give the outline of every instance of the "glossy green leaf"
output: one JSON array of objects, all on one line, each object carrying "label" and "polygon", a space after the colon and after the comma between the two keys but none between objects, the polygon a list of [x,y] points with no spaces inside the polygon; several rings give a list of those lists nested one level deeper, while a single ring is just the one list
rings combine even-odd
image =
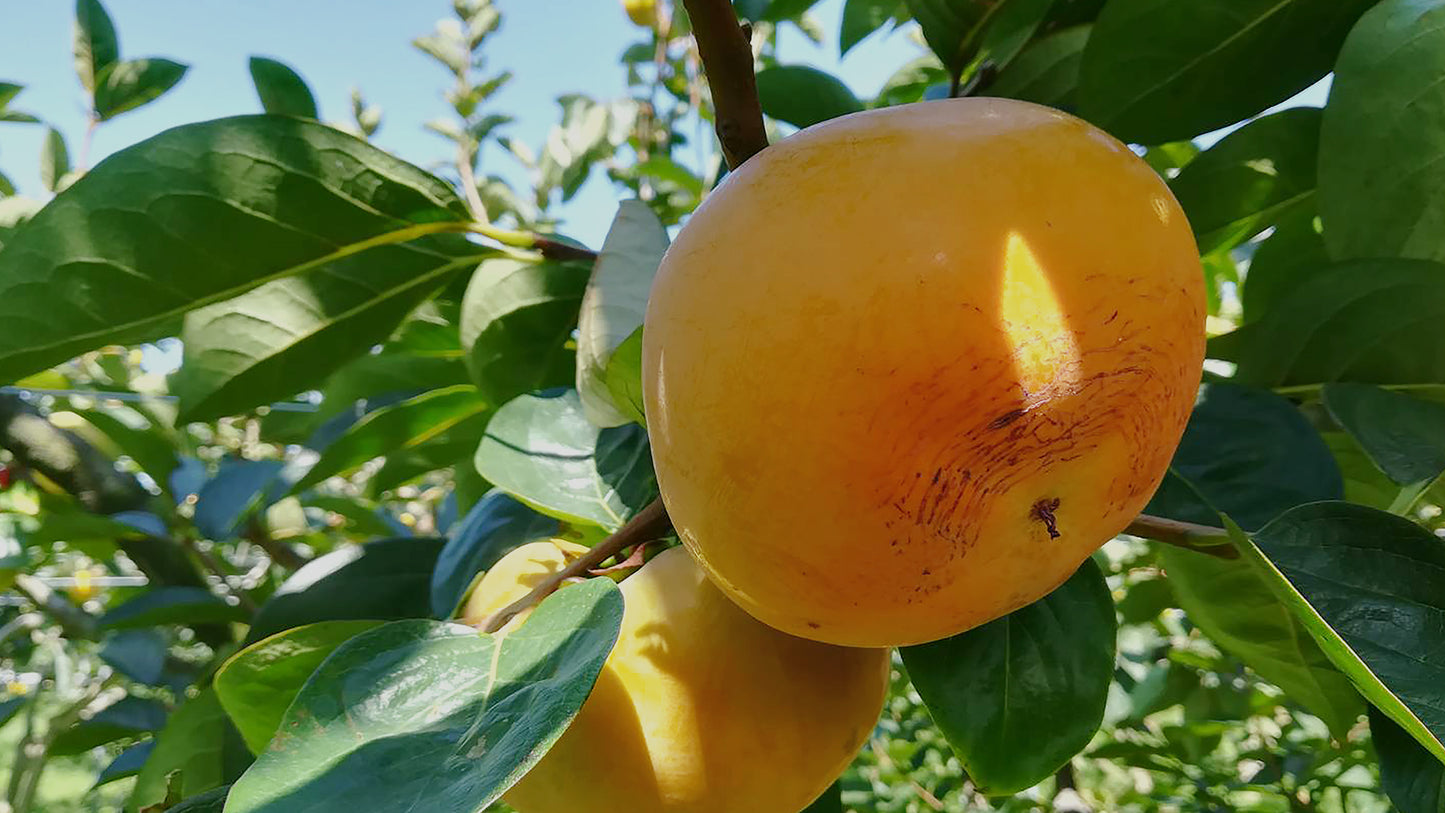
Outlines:
[{"label": "glossy green leaf", "polygon": [[480,499],[456,525],[437,559],[430,586],[432,614],[439,619],[452,618],[477,575],[489,569],[507,553],[524,543],[556,535],[562,530],[559,523],[499,491],[492,491]]},{"label": "glossy green leaf", "polygon": [[421,798],[433,813],[474,813],[490,805],[546,753],[581,707],[616,639],[624,609],[620,592],[610,579],[593,579],[558,591],[543,602],[520,628],[503,636],[484,635],[469,627],[433,621],[401,621],[361,634],[332,653],[303,688],[283,720],[281,731],[251,769],[233,786],[226,813],[278,813],[408,809]]},{"label": "glossy green leaf", "polygon": [[157,701],[133,697],[125,697],[59,734],[50,743],[49,754],[57,756],[81,754],[98,746],[160,730],[166,723],[167,713],[165,707]]},{"label": "glossy green leaf", "polygon": [[1244,322],[1253,322],[1317,271],[1327,266],[1328,261],[1316,206],[1308,205],[1293,208],[1279,218],[1273,233],[1259,244],[1251,258],[1241,295]]},{"label": "glossy green leaf", "polygon": [[376,251],[331,264],[328,268],[268,283],[236,298],[197,309],[186,315],[181,336],[185,355],[181,369],[172,377],[172,388],[179,398],[183,421],[211,419],[280,400],[304,390],[319,388],[332,372],[386,340],[405,317],[446,282],[495,252],[477,247],[465,248],[458,257],[444,252],[426,255],[413,243],[411,256],[383,266]]},{"label": "glossy green leaf", "polygon": [[1116,622],[1113,601],[1101,569],[1088,559],[1072,577],[1044,598],[980,627],[941,641],[899,649],[910,678],[974,783],[986,794],[999,795],[1022,791],[1048,777],[1088,744],[1100,725],[1115,666]]},{"label": "glossy green leaf", "polygon": [[340,261],[412,268],[415,273],[456,259],[441,249],[469,250],[459,236],[442,242],[440,232],[459,230],[468,216],[464,205],[447,184],[353,137],[319,123],[274,116],[246,116],[177,127],[108,157],[12,234],[0,259],[0,318],[17,328],[0,335],[0,379],[15,379],[101,345],[154,337],[187,310],[234,297],[266,282],[312,269],[329,274]]},{"label": "glossy green leaf", "polygon": [[[315,413],[289,413],[303,415],[305,419],[285,426],[285,440],[301,442],[313,449],[322,450],[359,419],[379,407],[422,394],[427,391],[471,382],[459,349],[453,354],[424,355],[410,352],[391,352],[369,353],[347,362],[328,378],[321,390],[323,400]],[[263,420],[263,428],[278,427],[280,413],[274,411]]]},{"label": "glossy green leaf", "polygon": [[317,105],[313,94],[302,77],[290,66],[271,58],[252,56],[248,63],[249,71],[262,106],[265,112],[314,119],[319,118]]},{"label": "glossy green leaf", "polygon": [[106,630],[144,628],[166,624],[181,624],[188,625],[245,621],[248,616],[243,609],[226,601],[205,588],[172,586],[152,588],[107,611],[97,622],[98,629]]},{"label": "glossy green leaf", "polygon": [[1411,521],[1386,512],[1341,502],[1322,502],[1291,509],[1255,534],[1252,541],[1236,533],[1236,546],[1265,572],[1277,594],[1289,605],[1337,668],[1349,676],[1365,697],[1440,760],[1445,762],[1445,541]]},{"label": "glossy green leaf", "polygon": [[206,689],[185,702],[174,712],[157,738],[155,749],[139,773],[126,809],[128,813],[163,800],[167,790],[167,774],[178,770],[182,795],[188,797],[210,791],[227,783],[235,765],[227,753],[227,730],[230,725],[212,689]]},{"label": "glossy green leaf", "polygon": [[477,472],[501,489],[543,513],[568,521],[616,529],[658,494],[645,431],[635,424],[601,430],[586,420],[575,389],[521,396],[504,405],[493,417],[475,456]]},{"label": "glossy green leaf", "polygon": [[1088,24],[1065,29],[1040,38],[1024,49],[999,75],[986,91],[987,95],[1018,99],[1068,110],[1075,108],[1080,62],[1092,29]]},{"label": "glossy green leaf", "polygon": [[1098,17],[1081,65],[1079,102],[1084,117],[1124,140],[1147,145],[1187,139],[1248,118],[1306,88],[1327,73],[1352,23],[1377,0],[1111,0]]},{"label": "glossy green leaf", "polygon": [[51,126],[47,131],[43,144],[39,166],[42,184],[50,191],[58,191],[65,176],[69,173],[71,168],[68,150],[62,134]]},{"label": "glossy green leaf", "polygon": [[242,522],[265,502],[286,465],[280,460],[257,460],[227,459],[222,461],[216,475],[205,482],[198,492],[193,519],[195,526],[205,537],[215,541],[225,541],[240,533]]},{"label": "glossy green leaf", "polygon": [[96,88],[96,77],[119,59],[118,39],[112,20],[99,0],[77,0],[75,8],[75,21],[73,39],[73,49],[75,70],[83,88],[92,94]]},{"label": "glossy green leaf", "polygon": [[482,397],[495,405],[532,390],[571,384],[576,376],[575,352],[569,345],[591,269],[576,263],[526,262],[509,259],[495,259],[483,263],[472,276],[463,301],[460,326],[462,345],[468,352],[467,363]]},{"label": "glossy green leaf", "polygon": [[1169,185],[1188,217],[1201,254],[1239,245],[1293,212],[1311,205],[1314,195],[1321,112],[1318,108],[1294,108],[1254,120],[1195,157]]},{"label": "glossy green leaf", "polygon": [[839,45],[840,57],[846,54],[862,40],[888,23],[903,4],[901,0],[845,0],[841,16]]},{"label": "glossy green leaf", "polygon": [[645,427],[645,407],[642,383],[643,343],[643,328],[639,327],[621,343],[613,352],[607,363],[604,376],[612,401],[627,419]]},{"label": "glossy green leaf", "polygon": [[823,121],[862,110],[863,105],[846,85],[836,77],[814,68],[800,65],[779,65],[765,68],[757,73],[757,89],[763,112],[770,117],[801,128],[805,128]]},{"label": "glossy green leaf", "polygon": [[344,620],[388,620],[430,617],[430,578],[444,541],[440,539],[408,537],[382,540],[346,546],[313,560],[292,574],[262,606],[256,615],[246,639],[249,644],[287,629],[321,621]]},{"label": "glossy green leaf", "polygon": [[98,787],[117,780],[137,775],[150,756],[155,747],[155,740],[151,739],[129,746],[114,758],[99,774],[93,787]]},{"label": "glossy green leaf", "polygon": [[1445,765],[1422,746],[1388,717],[1372,707],[1369,714],[1371,739],[1379,759],[1380,785],[1400,813],[1440,813],[1445,810]]},{"label": "glossy green leaf", "polygon": [[1239,349],[1236,378],[1244,383],[1268,387],[1350,380],[1381,384],[1445,383],[1445,333],[1438,328],[1445,316],[1445,265],[1422,260],[1376,259],[1338,263],[1318,270],[1281,298],[1261,319],[1250,324]]},{"label": "glossy green leaf", "polygon": [[941,88],[946,90],[949,80],[946,72],[936,57],[930,54],[918,58],[902,66],[891,76],[885,82],[878,94],[869,106],[875,108],[918,102],[930,88]]},{"label": "glossy green leaf", "polygon": [[997,0],[987,17],[986,24],[980,35],[978,59],[982,60],[997,70],[1005,69],[1033,38],[1053,6],[1056,0]]},{"label": "glossy green leaf", "polygon": [[947,69],[955,74],[960,73],[973,59],[977,49],[978,42],[992,9],[999,4],[985,0],[905,0],[910,13],[919,24],[930,48],[939,58]]},{"label": "glossy green leaf", "polygon": [[1224,512],[1246,528],[1260,528],[1288,507],[1319,500],[1338,499],[1343,495],[1343,482],[1329,449],[1305,417],[1288,400],[1267,391],[1226,383],[1204,384],[1165,480],[1144,511],[1178,520],[1219,526],[1218,512]]},{"label": "glossy green leaf", "polygon": [[261,753],[278,730],[286,710],[314,671],[331,652],[356,635],[379,626],[381,621],[328,621],[289,629],[252,644],[231,657],[215,672],[214,687],[219,701],[253,753]]},{"label": "glossy green leaf", "polygon": [[154,425],[139,412],[125,408],[115,409],[93,408],[79,414],[113,444],[117,453],[127,455],[162,488],[167,488],[170,475],[179,462],[172,436],[168,428]]},{"label": "glossy green leaf", "polygon": [[457,385],[431,391],[369,413],[328,446],[314,465],[293,487],[292,492],[304,491],[329,477],[349,475],[373,459],[416,447],[469,419],[482,415],[490,409],[488,403],[480,398],[475,386]]},{"label": "glossy green leaf", "polygon": [[169,90],[181,81],[188,69],[187,65],[166,59],[150,58],[118,62],[109,66],[98,75],[94,98],[96,116],[103,121],[151,102]]},{"label": "glossy green leaf", "polygon": [[1400,486],[1430,482],[1445,473],[1445,404],[1421,399],[1365,384],[1347,383],[1332,383],[1323,388],[1323,401],[1333,417],[1357,441],[1384,473]]},{"label": "glossy green leaf", "polygon": [[1161,544],[1156,551],[1173,591],[1191,621],[1219,646],[1242,660],[1263,678],[1283,689],[1287,697],[1321,718],[1335,735],[1343,738],[1364,710],[1364,703],[1350,681],[1335,668],[1291,611],[1276,597],[1264,575],[1247,559],[1225,559]]},{"label": "glossy green leaf", "polygon": [[1384,474],[1354,438],[1344,431],[1327,431],[1320,434],[1329,446],[1344,479],[1345,486],[1344,497],[1346,501],[1385,510],[1389,509],[1401,493],[1401,489]]},{"label": "glossy green leaf", "polygon": [[635,199],[622,202],[610,228],[581,302],[578,323],[576,385],[584,411],[590,421],[604,427],[621,425],[633,419],[621,404],[615,402],[609,383],[607,366],[618,347],[642,326],[652,282],[669,242],[664,226],[647,204]]},{"label": "glossy green leaf", "polygon": [[1437,0],[1383,0],[1360,19],[1339,54],[1321,138],[1320,177],[1320,212],[1326,224],[1325,240],[1334,258],[1407,257],[1445,262],[1445,207],[1438,193],[1445,184],[1445,88],[1438,79],[1445,71],[1445,4]]}]

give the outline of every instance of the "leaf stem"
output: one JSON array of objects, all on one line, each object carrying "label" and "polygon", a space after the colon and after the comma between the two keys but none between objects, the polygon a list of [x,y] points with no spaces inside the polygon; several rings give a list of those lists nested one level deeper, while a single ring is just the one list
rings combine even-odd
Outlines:
[{"label": "leaf stem", "polygon": [[594,262],[598,256],[597,252],[555,240],[531,232],[503,229],[485,222],[472,222],[466,229],[470,232],[487,238],[507,247],[538,250],[544,258],[556,260],[579,260],[587,262]]},{"label": "leaf stem", "polygon": [[728,166],[735,169],[748,159],[768,146],[753,66],[754,60],[749,36],[739,21],[730,0],[684,0],[684,5],[690,17],[694,36],[712,95],[716,131]]},{"label": "leaf stem", "polygon": [[1134,536],[1151,539],[1169,545],[1225,559],[1237,559],[1239,554],[1229,543],[1228,533],[1224,529],[1148,515],[1141,514],[1132,521],[1124,532]]},{"label": "leaf stem", "polygon": [[588,576],[589,572],[627,548],[659,538],[671,528],[671,522],[662,501],[658,499],[647,505],[614,533],[562,570],[542,581],[530,592],[482,621],[479,627],[483,632],[494,633],[519,613],[538,603],[569,579]]}]

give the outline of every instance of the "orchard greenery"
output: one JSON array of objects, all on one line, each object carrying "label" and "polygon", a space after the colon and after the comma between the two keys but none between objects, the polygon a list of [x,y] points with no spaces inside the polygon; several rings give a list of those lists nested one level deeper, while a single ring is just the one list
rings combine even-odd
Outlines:
[{"label": "orchard greenery", "polygon": [[[663,546],[641,394],[641,320],[652,276],[674,230],[730,169],[712,126],[760,106],[769,139],[850,112],[958,95],[1006,96],[1074,112],[1130,144],[1167,180],[1194,227],[1209,295],[1209,359],[1189,426],[1139,533],[1112,540],[1051,596],[963,635],[895,652],[890,700],[861,754],[809,811],[1060,810],[1445,811],[1445,196],[1445,0],[845,0],[840,31],[822,31],[811,0],[627,0],[636,40],[617,44],[629,91],[617,100],[568,95],[544,144],[519,141],[493,95],[512,78],[486,61],[506,21],[489,0],[455,0],[453,14],[413,42],[451,76],[433,131],[449,160],[424,169],[368,143],[389,120],[356,89],[346,121],[321,121],[311,87],[292,67],[258,54],[247,64],[257,98],[235,100],[236,116],[172,128],[89,166],[90,133],[64,133],[27,112],[22,76],[0,80],[0,128],[44,127],[40,199],[0,181],[0,677],[0,810],[17,813],[99,810],[252,813],[422,809],[444,813],[505,809],[497,800],[557,741],[586,699],[619,630],[623,601],[612,579],[596,577],[543,598],[525,622],[527,649],[454,621],[478,576],[525,542],[558,537],[610,553],[595,569],[620,578],[645,556],[614,542],[646,520]],[[121,51],[118,27],[98,0],[77,0],[72,54],[93,130],[184,83],[187,65]],[[845,53],[870,36],[906,37],[919,48],[870,98],[777,47],[787,27]],[[612,184],[620,208],[603,245],[568,238],[557,208],[587,184]],[[756,84],[696,44],[742,18]],[[1328,75],[1327,105],[1267,112]],[[143,349],[177,345],[184,359],[172,373],[153,370]]]}]

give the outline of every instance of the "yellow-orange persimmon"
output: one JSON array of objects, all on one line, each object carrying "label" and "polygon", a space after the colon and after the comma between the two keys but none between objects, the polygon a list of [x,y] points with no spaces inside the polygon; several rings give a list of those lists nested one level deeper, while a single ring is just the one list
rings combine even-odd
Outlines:
[{"label": "yellow-orange persimmon", "polygon": [[[709,582],[685,550],[679,546],[661,553],[620,584],[626,607],[619,638],[582,710],[556,744],[503,799],[521,813],[797,813],[810,803],[842,772],[872,731],[888,690],[888,650],[840,648],[790,636],[761,624],[736,607]],[[540,570],[561,568],[573,553],[537,541],[511,552],[478,584],[466,615],[486,616],[531,591]]]},{"label": "yellow-orange persimmon", "polygon": [[751,158],[706,199],[666,254],[654,284],[645,320],[643,380],[652,449],[664,501],[682,538],[717,584],[750,614],[783,631],[837,644],[874,646],[918,643],[958,633],[1036,600],[1066,579],[1089,554],[1128,525],[1160,482],[1185,425],[1201,374],[1205,311],[1203,280],[1190,226],[1162,180],[1124,145],[1076,117],[1022,101],[976,98],[930,102],[852,114],[803,131]]}]

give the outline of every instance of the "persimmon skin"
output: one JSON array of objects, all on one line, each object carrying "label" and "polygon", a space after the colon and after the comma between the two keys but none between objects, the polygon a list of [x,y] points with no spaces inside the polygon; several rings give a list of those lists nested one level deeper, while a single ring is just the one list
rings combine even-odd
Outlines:
[{"label": "persimmon skin", "polygon": [[906,645],[948,637],[1003,615],[1047,594],[1139,513],[1163,477],[1191,409],[1201,374],[1206,306],[1202,274],[1189,224],[1164,182],[1124,145],[1078,118],[1041,106],[1001,99],[973,98],[927,102],[848,115],[799,132],[748,160],[704,200],[664,257],[652,289],[643,334],[643,385],[653,456],[663,498],[681,538],[719,587],[753,616],[788,633],[844,646]]},{"label": "persimmon skin", "polygon": [[[621,583],[625,609],[619,639],[576,719],[548,753],[503,798],[520,813],[797,813],[811,803],[845,768],[873,730],[886,697],[890,664],[889,650],[840,648],[790,636],[761,624],[736,607],[709,582],[684,548],[676,547],[662,552]],[[505,606],[531,589],[526,578],[512,586],[483,579],[478,604]],[[505,559],[496,566],[527,576],[539,562],[562,562],[566,556],[546,553],[543,541],[511,553],[529,561],[516,568]]]}]

